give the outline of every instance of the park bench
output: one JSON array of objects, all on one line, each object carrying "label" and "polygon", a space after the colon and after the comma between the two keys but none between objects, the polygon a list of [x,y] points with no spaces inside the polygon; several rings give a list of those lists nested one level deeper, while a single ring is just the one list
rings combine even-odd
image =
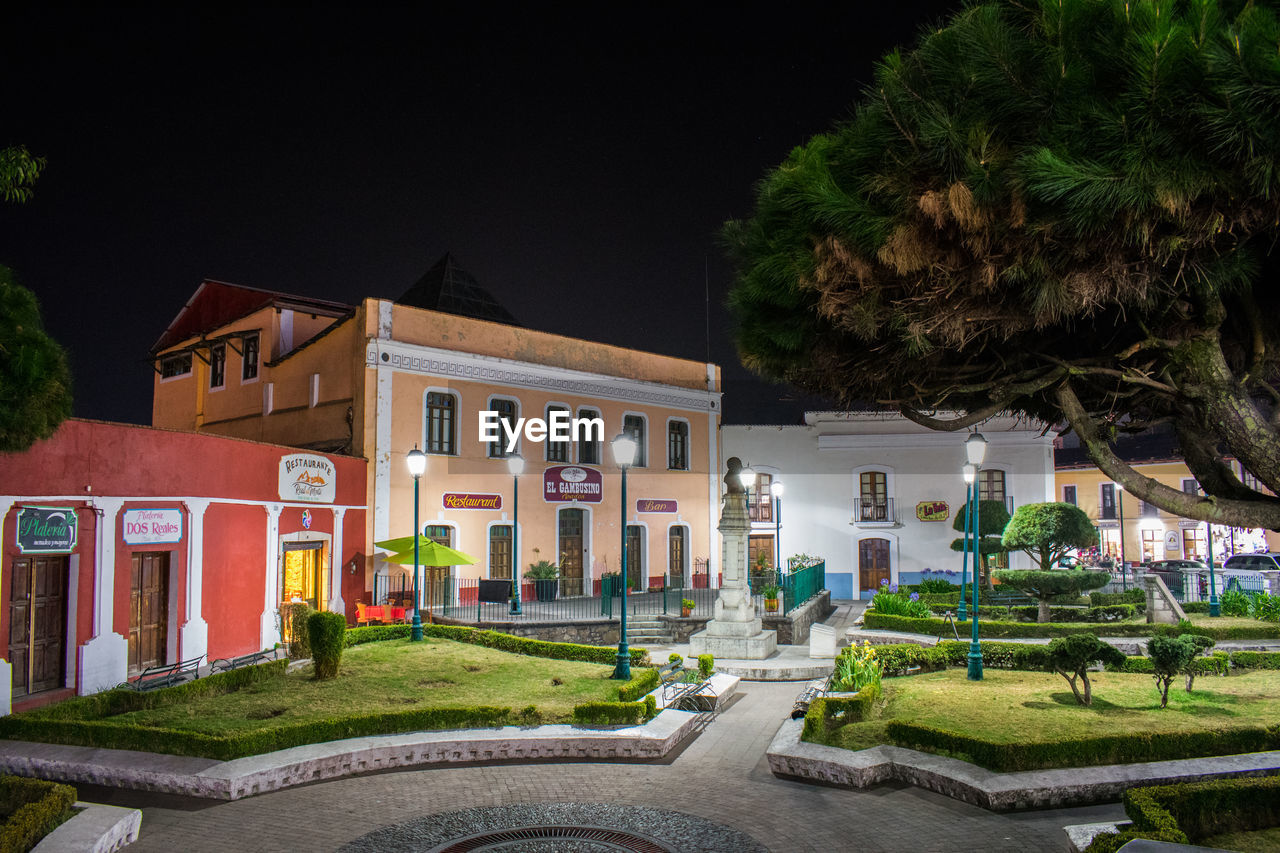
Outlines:
[{"label": "park bench", "polygon": [[827,680],[819,679],[809,683],[794,703],[791,715],[791,719],[801,719],[807,714],[810,704],[815,700],[824,696],[827,691]]},{"label": "park bench", "polygon": [[136,679],[124,682],[119,687],[141,692],[173,686],[199,677],[198,669],[204,654],[194,658],[165,665],[147,668],[140,673]]},{"label": "park bench", "polygon": [[696,680],[688,683],[684,680],[686,672],[696,672],[696,670],[686,670],[681,662],[672,662],[659,668],[659,674],[664,708],[678,708],[680,704],[697,693],[707,682],[703,680]]},{"label": "park bench", "polygon": [[273,661],[276,657],[276,651],[274,649],[260,651],[230,658],[216,659],[211,663],[211,673],[230,671],[238,668]]}]

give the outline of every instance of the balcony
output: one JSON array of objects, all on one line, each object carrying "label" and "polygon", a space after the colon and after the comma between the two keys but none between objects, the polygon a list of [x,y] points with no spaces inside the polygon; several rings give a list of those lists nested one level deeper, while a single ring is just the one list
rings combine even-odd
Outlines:
[{"label": "balcony", "polygon": [[896,525],[898,521],[894,498],[867,498],[857,497],[854,501],[854,511],[851,523],[857,525]]}]

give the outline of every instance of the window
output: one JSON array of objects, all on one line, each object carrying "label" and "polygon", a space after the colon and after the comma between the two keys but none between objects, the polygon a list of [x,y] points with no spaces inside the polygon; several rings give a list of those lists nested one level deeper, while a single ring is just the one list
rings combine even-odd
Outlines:
[{"label": "window", "polygon": [[748,492],[748,513],[750,521],[767,522],[773,522],[772,502],[773,498],[771,490],[772,480],[772,474],[757,474],[754,486]]},{"label": "window", "polygon": [[255,334],[245,335],[242,339],[243,356],[242,361],[242,381],[254,380],[258,377],[259,355],[259,335]]},{"label": "window", "polygon": [[226,350],[225,344],[220,343],[212,346],[210,353],[210,388],[220,388],[225,386]]},{"label": "window", "polygon": [[1182,533],[1182,539],[1183,557],[1188,560],[1203,560],[1206,552],[1206,543],[1204,530],[1200,528],[1183,528]]},{"label": "window", "polygon": [[[583,429],[578,437],[578,464],[600,465],[601,461],[601,440],[592,429]],[[582,420],[600,419],[600,411],[589,409],[579,409],[578,418]]]},{"label": "window", "polygon": [[489,406],[490,410],[497,413],[499,419],[506,427],[499,425],[497,429],[498,434],[497,439],[488,443],[488,458],[507,458],[508,427],[514,431],[517,418],[517,402],[509,399],[491,399]]},{"label": "window", "polygon": [[192,357],[190,353],[164,357],[161,361],[161,378],[165,379],[188,375],[192,372]]},{"label": "window", "polygon": [[1140,501],[1140,513],[1142,517],[1149,518],[1158,517],[1160,512],[1159,507],[1154,504],[1149,503],[1145,501]]},{"label": "window", "polygon": [[979,481],[978,486],[979,500],[992,500],[1006,503],[1005,471],[996,469],[988,469],[979,471]]},{"label": "window", "polygon": [[636,458],[633,467],[647,467],[647,442],[644,417],[639,415],[625,415],[623,422],[623,431],[631,435],[637,444]]},{"label": "window", "polygon": [[1114,519],[1117,517],[1116,506],[1116,494],[1115,485],[1111,483],[1103,483],[1101,487],[1100,518],[1105,519]]},{"label": "window", "polygon": [[490,528],[489,566],[491,579],[511,579],[513,567],[513,553],[512,549],[513,541],[513,528],[509,525],[495,525]]},{"label": "window", "polygon": [[1114,559],[1118,559],[1120,552],[1120,531],[1115,528],[1105,528],[1100,531],[1101,546],[1102,556]]},{"label": "window", "polygon": [[[546,443],[546,462],[566,463],[570,462],[570,451],[571,441],[552,441],[549,434]],[[552,422],[552,412],[562,412],[568,415],[569,411],[565,406],[548,406],[546,412],[546,419],[549,429]]]},{"label": "window", "polygon": [[687,422],[673,420],[668,422],[668,470],[689,470],[689,427]]},{"label": "window", "polygon": [[1197,480],[1193,478],[1187,478],[1181,480],[1181,489],[1184,493],[1194,495],[1199,494],[1199,488]]},{"label": "window", "polygon": [[1074,484],[1067,486],[1063,486],[1063,495],[1062,499],[1064,503],[1072,504],[1073,506],[1077,505],[1077,488]]},{"label": "window", "polygon": [[773,569],[774,564],[774,535],[749,535],[748,540],[748,568],[751,575],[757,575],[757,566],[761,565],[762,556],[764,564]]},{"label": "window", "polygon": [[444,454],[452,455],[456,453],[456,417],[457,401],[454,395],[441,392],[428,392],[426,396],[426,431],[425,444],[427,453]]},{"label": "window", "polygon": [[1142,544],[1142,562],[1150,562],[1158,559],[1157,552],[1158,547],[1162,550],[1163,532],[1159,530],[1147,529],[1141,530]]},{"label": "window", "polygon": [[880,471],[864,471],[859,476],[859,498],[854,517],[860,521],[882,522],[890,520],[887,490],[887,473]]}]

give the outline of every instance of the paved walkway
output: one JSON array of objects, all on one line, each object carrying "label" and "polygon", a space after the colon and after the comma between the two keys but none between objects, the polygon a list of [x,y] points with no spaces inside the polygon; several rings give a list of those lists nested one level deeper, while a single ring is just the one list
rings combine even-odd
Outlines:
[{"label": "paved walkway", "polygon": [[742,683],[739,698],[680,753],[663,764],[587,763],[473,766],[388,773],[316,784],[224,804],[81,786],[82,799],[143,807],[142,834],[129,853],[188,851],[329,851],[382,827],[433,814],[477,807],[546,802],[601,802],[642,805],[692,814],[743,831],[778,853],[809,851],[872,851],[938,853],[957,851],[1067,851],[1063,825],[1122,819],[1120,805],[999,815],[912,787],[886,786],[858,792],[777,779],[769,771],[764,752],[799,690],[795,683]]}]

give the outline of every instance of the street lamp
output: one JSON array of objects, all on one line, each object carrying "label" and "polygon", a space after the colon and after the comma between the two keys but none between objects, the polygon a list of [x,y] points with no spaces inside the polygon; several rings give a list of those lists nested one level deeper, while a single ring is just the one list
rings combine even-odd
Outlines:
[{"label": "street lamp", "polygon": [[[749,467],[744,467],[738,472],[739,480],[745,490],[747,499],[748,515],[750,521],[751,519],[751,497],[752,489],[755,484],[757,473]],[[746,569],[746,578],[748,590],[751,591],[750,561],[748,561],[748,565]]]},{"label": "street lamp", "polygon": [[1119,526],[1120,554],[1122,585],[1122,590],[1127,590],[1127,565],[1125,557],[1125,535],[1123,509],[1123,498],[1124,488],[1120,483],[1115,484]]},{"label": "street lamp", "polygon": [[1206,529],[1207,559],[1210,572],[1210,597],[1209,616],[1220,616],[1220,602],[1217,596],[1214,569],[1214,564],[1212,548],[1212,525],[1206,521]]},{"label": "street lamp", "polygon": [[[784,491],[784,484],[780,481],[775,479],[771,485],[771,492],[774,499],[775,533],[775,572],[780,572],[781,564],[780,553],[781,555],[780,540],[780,515],[781,501]],[[777,581],[781,580],[780,576]]]},{"label": "street lamp", "polygon": [[966,599],[966,592],[969,550],[970,523],[973,507],[973,485],[975,481],[977,468],[969,463],[961,467],[966,488],[966,498],[963,510],[964,514],[964,528],[961,593],[957,611],[957,619],[964,622],[967,618]]},{"label": "street lamp", "polygon": [[980,481],[979,476],[985,456],[987,445],[985,438],[979,433],[975,432],[966,440],[965,447],[967,460],[973,471],[975,483],[974,492],[972,529],[974,541],[974,581],[971,587],[972,602],[971,643],[967,658],[968,662],[968,680],[983,680],[983,665],[981,649],[979,641],[979,598],[978,587],[981,546],[980,521]]},{"label": "street lamp", "polygon": [[512,546],[512,564],[511,569],[514,595],[511,600],[510,615],[521,615],[519,564],[518,490],[518,478],[525,468],[525,461],[519,453],[512,453],[507,458],[508,468],[513,477],[513,523]]},{"label": "street lamp", "polygon": [[613,439],[611,445],[614,460],[621,470],[621,541],[622,545],[621,568],[621,611],[620,638],[613,678],[626,681],[630,679],[630,653],[627,641],[627,512],[626,479],[627,468],[634,464],[637,447],[637,440],[625,430]]},{"label": "street lamp", "polygon": [[410,474],[414,480],[414,574],[413,579],[414,609],[411,633],[411,641],[422,641],[423,633],[420,609],[419,586],[419,542],[420,538],[419,519],[419,506],[420,478],[426,471],[427,457],[415,444],[415,448],[406,455],[406,463]]}]

